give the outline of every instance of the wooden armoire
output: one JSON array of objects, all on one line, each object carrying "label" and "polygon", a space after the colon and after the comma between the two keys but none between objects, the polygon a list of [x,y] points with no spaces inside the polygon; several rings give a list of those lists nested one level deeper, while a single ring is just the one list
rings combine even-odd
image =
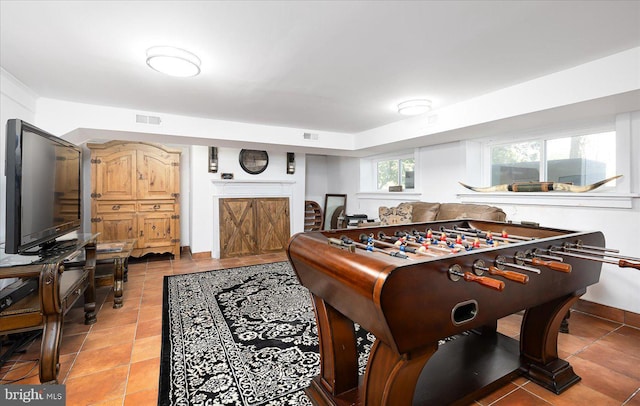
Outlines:
[{"label": "wooden armoire", "polygon": [[112,141],[102,144],[88,144],[91,154],[91,218],[92,232],[99,233],[98,241],[137,239],[132,255],[137,257],[150,253],[170,253],[174,255],[180,255],[180,208],[179,204],[180,188],[180,151],[155,144],[140,142]]}]

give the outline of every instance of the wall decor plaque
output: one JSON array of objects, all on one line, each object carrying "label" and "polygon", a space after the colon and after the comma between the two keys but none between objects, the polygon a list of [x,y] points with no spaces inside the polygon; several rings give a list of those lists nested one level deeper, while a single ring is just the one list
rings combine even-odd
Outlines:
[{"label": "wall decor plaque", "polygon": [[269,161],[268,155],[266,151],[242,149],[239,155],[239,161],[240,165],[244,171],[250,174],[259,174],[263,172],[267,168]]}]

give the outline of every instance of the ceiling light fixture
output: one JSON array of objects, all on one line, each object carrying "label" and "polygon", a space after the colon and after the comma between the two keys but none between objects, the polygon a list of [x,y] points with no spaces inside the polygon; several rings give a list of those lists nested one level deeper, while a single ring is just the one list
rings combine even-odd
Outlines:
[{"label": "ceiling light fixture", "polygon": [[431,101],[426,99],[416,99],[403,102],[398,105],[398,113],[404,115],[408,116],[422,114],[428,112],[431,108]]},{"label": "ceiling light fixture", "polygon": [[146,62],[148,66],[157,71],[171,76],[182,77],[191,77],[200,74],[200,59],[195,55],[185,50],[168,46],[156,46],[148,49]]}]

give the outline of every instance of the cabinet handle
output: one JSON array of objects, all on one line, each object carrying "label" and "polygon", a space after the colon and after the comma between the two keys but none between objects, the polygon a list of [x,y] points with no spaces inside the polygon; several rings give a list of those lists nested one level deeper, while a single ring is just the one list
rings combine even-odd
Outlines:
[{"label": "cabinet handle", "polygon": [[142,229],[140,232],[140,237],[143,237],[144,236],[143,231]]},{"label": "cabinet handle", "polygon": [[159,204],[155,204],[153,207],[154,210],[156,210],[160,209],[161,206]]},{"label": "cabinet handle", "polygon": [[118,210],[120,209],[120,205],[113,205],[112,208],[112,210]]}]

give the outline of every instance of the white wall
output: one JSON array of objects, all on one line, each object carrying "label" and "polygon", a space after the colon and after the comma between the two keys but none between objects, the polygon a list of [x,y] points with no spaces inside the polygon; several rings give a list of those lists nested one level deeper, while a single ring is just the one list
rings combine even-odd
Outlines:
[{"label": "white wall", "polygon": [[2,69],[0,72],[0,189],[2,198],[0,200],[0,242],[5,240],[6,209],[5,204],[6,188],[5,165],[4,165],[6,154],[6,124],[7,120],[16,118],[21,119],[30,123],[34,123],[36,100],[37,96],[29,89],[11,75]]},{"label": "white wall", "polygon": [[180,246],[191,246],[190,234],[191,222],[189,222],[191,201],[191,181],[189,169],[191,164],[190,149],[188,146],[180,146],[168,145],[169,147],[176,148],[180,148],[182,152],[180,159],[180,195],[179,199],[180,203]]},{"label": "white wall", "polygon": [[324,204],[325,194],[329,193],[328,190],[328,181],[329,179],[327,173],[328,168],[327,161],[328,156],[320,155],[306,155],[306,174],[305,195],[305,199],[315,201],[324,209]]},{"label": "white wall", "polygon": [[359,190],[360,178],[359,180],[360,168],[360,164],[359,159],[351,157],[327,157],[327,194],[347,194],[346,214],[354,214],[358,206],[356,194]]},{"label": "white wall", "polygon": [[[354,149],[354,137],[350,134],[226,121],[131,109],[72,102],[40,97],[37,101],[37,125],[54,134],[70,134],[66,138],[78,144],[85,142],[96,137],[96,134],[103,134],[109,138],[108,131],[117,131],[142,141],[192,145],[240,146],[245,148],[260,149],[267,143],[274,149],[285,150],[291,147],[302,147],[307,149],[340,148],[349,151]],[[159,117],[162,122],[158,125],[137,123],[135,117],[139,114]],[[319,137],[314,140],[305,140],[303,136],[305,131],[311,131]]]},{"label": "white wall", "polygon": [[[5,242],[6,232],[5,226],[6,224],[6,180],[5,173],[6,143],[6,124],[7,120],[17,118],[32,123],[34,122],[36,99],[36,95],[4,70],[1,70],[0,75],[0,242]],[[16,280],[12,278],[8,279],[0,280],[0,289]]]},{"label": "white wall", "polygon": [[[372,147],[378,145],[397,145],[397,149],[406,148],[407,141],[420,137],[424,142],[434,138],[439,143],[445,143],[453,137],[459,141],[462,133],[454,131],[486,123],[488,131],[492,125],[499,126],[501,122],[513,117],[520,117],[531,125],[541,125],[536,120],[540,112],[550,112],[544,120],[569,120],[568,116],[572,111],[562,109],[562,107],[590,101],[606,99],[608,96],[640,90],[640,47],[637,47],[569,69],[554,73],[455,104],[431,111],[427,114],[396,122],[356,134],[356,145],[360,148]],[[585,110],[592,116],[603,114],[601,105],[595,104],[593,109]],[[471,134],[465,134],[465,138],[484,137],[482,133],[475,132]]]}]

